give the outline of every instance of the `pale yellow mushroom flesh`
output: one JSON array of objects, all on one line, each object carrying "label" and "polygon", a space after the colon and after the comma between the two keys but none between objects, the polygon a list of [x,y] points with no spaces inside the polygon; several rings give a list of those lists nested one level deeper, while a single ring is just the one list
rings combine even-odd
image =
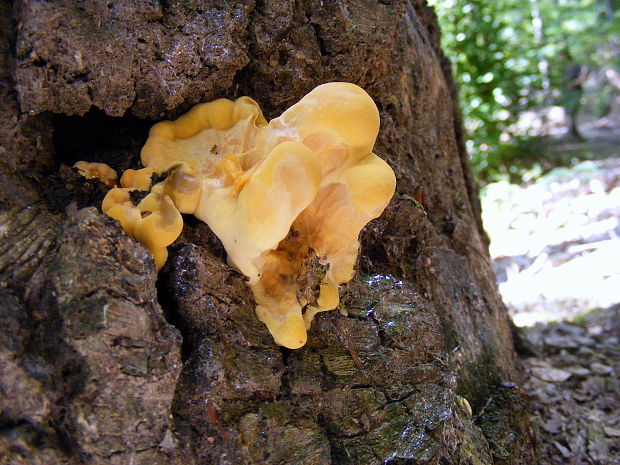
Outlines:
[{"label": "pale yellow mushroom flesh", "polygon": [[[395,190],[395,176],[388,164],[372,152],[379,127],[379,114],[373,101],[361,87],[346,83],[329,83],[317,87],[279,117],[267,123],[257,103],[246,96],[233,101],[222,99],[198,105],[175,121],[164,121],[153,126],[141,154],[143,169],[126,172],[121,179],[121,188],[112,189],[104,201],[103,211],[121,222],[122,228],[150,249],[159,269],[166,260],[167,248],[183,230],[181,213],[192,214],[209,225],[222,242],[228,254],[228,263],[247,276],[257,304],[256,315],[266,324],[276,343],[294,349],[305,345],[311,321],[316,313],[336,308],[339,303],[339,286],[352,278],[359,249],[358,235],[364,226],[383,212]],[[326,270],[320,280],[317,298],[312,302],[301,296],[298,282],[307,254],[314,254]],[[129,200],[131,189],[152,190],[136,207]],[[153,174],[167,174],[167,179],[151,188],[150,179]]]},{"label": "pale yellow mushroom flesh", "polygon": [[88,179],[98,179],[109,187],[115,187],[118,177],[116,171],[106,164],[102,163],[94,162],[78,161],[72,166],[77,169],[80,175]]}]

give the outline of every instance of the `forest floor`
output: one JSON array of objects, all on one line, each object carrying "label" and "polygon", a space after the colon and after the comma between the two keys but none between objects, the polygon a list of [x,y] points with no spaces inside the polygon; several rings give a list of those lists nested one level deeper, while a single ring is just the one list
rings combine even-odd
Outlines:
[{"label": "forest floor", "polygon": [[552,149],[588,155],[588,161],[575,160],[569,167],[557,168],[527,183],[517,185],[501,182],[490,184],[482,192],[483,216],[491,241],[493,264],[503,298],[516,325],[525,350],[522,355],[528,376],[524,389],[530,399],[534,414],[533,421],[541,431],[543,464],[620,464],[620,130],[592,127],[584,131],[585,142],[557,139]]}]

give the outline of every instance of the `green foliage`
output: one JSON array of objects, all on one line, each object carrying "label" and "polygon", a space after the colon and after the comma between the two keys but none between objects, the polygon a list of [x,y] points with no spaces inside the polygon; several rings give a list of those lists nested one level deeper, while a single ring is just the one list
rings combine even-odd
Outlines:
[{"label": "green foliage", "polygon": [[608,66],[620,68],[620,0],[429,0],[437,12],[443,36],[443,46],[446,54],[452,61],[458,83],[468,138],[467,144],[475,169],[487,179],[493,179],[502,173],[509,174],[510,163],[518,163],[519,155],[514,151],[523,149],[524,137],[537,130],[514,126],[519,116],[526,110],[550,105],[567,98],[561,90],[566,88],[566,66],[577,64],[587,66],[592,69]]}]

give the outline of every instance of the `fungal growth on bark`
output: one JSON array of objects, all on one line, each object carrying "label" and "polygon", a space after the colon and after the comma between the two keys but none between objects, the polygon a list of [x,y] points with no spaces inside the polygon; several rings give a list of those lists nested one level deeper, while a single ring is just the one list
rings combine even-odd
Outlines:
[{"label": "fungal growth on bark", "polygon": [[116,171],[104,163],[93,163],[82,161],[77,161],[73,167],[77,170],[79,174],[87,179],[98,179],[109,187],[115,186],[118,178]]},{"label": "fungal growth on bark", "polygon": [[[352,278],[359,248],[358,235],[364,226],[383,212],[395,190],[395,176],[388,164],[372,152],[379,127],[379,115],[373,100],[358,86],[347,83],[329,83],[317,87],[279,117],[267,123],[257,103],[246,96],[233,101],[222,99],[198,105],[175,121],[164,121],[153,126],[141,154],[143,169],[126,171],[120,179],[121,187],[111,189],[103,203],[104,212],[119,220],[124,230],[145,245],[152,253],[159,269],[165,263],[168,245],[182,232],[182,213],[192,214],[206,223],[221,240],[227,252],[229,264],[247,276],[257,304],[256,314],[266,325],[277,343],[292,349],[305,345],[307,331],[315,313],[336,308],[339,302],[339,286]],[[316,293],[303,275],[309,267],[314,268]],[[149,194],[134,205],[131,192],[151,190]],[[151,187],[152,174],[165,176],[165,180]]]}]

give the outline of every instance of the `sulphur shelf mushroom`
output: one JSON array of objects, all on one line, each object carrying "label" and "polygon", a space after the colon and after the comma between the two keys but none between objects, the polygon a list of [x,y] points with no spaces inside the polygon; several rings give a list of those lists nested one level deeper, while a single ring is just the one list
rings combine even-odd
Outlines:
[{"label": "sulphur shelf mushroom", "polygon": [[[209,225],[227,250],[229,264],[247,276],[257,304],[256,314],[266,325],[278,344],[294,349],[304,346],[312,319],[316,313],[336,308],[339,302],[339,286],[352,278],[359,248],[358,235],[367,222],[380,215],[393,195],[396,181],[392,169],[372,151],[379,128],[379,114],[373,101],[360,87],[347,83],[329,83],[317,87],[279,117],[267,123],[257,103],[246,96],[233,101],[222,99],[198,105],[175,121],[164,121],[153,126],[141,154],[143,169],[124,174],[119,188],[112,189],[104,200],[103,212],[119,220],[124,230],[144,244],[153,254],[159,269],[165,261],[167,246],[180,234],[182,225],[180,213],[192,214]],[[299,280],[308,255],[314,256],[324,271],[319,279],[317,297],[313,299],[300,292]],[[166,175],[136,207],[132,204],[129,195],[132,189],[149,190],[151,174]]]},{"label": "sulphur shelf mushroom", "polygon": [[118,177],[116,171],[107,165],[103,163],[79,161],[72,166],[77,169],[80,175],[88,179],[98,179],[109,187],[115,186]]},{"label": "sulphur shelf mushroom", "polygon": [[109,216],[118,220],[126,233],[141,242],[151,253],[158,269],[163,266],[168,256],[167,247],[181,234],[183,226],[182,216],[170,197],[163,192],[163,186],[157,186],[134,207],[130,194],[136,188],[114,188],[110,190],[104,199],[102,205],[103,212]]}]

